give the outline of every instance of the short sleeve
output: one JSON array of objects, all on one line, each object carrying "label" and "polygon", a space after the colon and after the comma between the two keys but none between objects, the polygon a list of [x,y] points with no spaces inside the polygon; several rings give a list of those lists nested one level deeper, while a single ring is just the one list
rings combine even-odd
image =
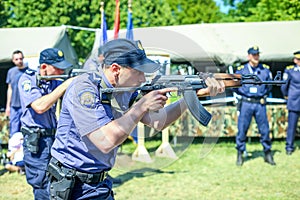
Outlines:
[{"label": "short sleeve", "polygon": [[30,76],[26,74],[22,75],[19,81],[19,88],[20,98],[24,103],[25,107],[28,107],[32,102],[36,100],[42,96],[40,89],[36,84],[35,76]]},{"label": "short sleeve", "polygon": [[93,131],[110,122],[111,120],[101,102],[100,98],[99,91],[96,85],[87,80],[84,80],[79,82],[75,79],[73,84],[68,90],[64,98],[64,106],[68,107],[68,111],[73,120],[76,127],[80,135],[83,136]]}]

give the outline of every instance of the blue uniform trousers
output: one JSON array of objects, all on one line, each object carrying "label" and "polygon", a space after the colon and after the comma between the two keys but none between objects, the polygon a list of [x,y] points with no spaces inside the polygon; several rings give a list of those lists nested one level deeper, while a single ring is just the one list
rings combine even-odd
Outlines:
[{"label": "blue uniform trousers", "polygon": [[240,113],[238,119],[238,132],[236,138],[236,148],[238,151],[242,151],[242,152],[246,150],[246,135],[253,115],[257,124],[259,133],[261,134],[260,141],[263,147],[264,151],[265,152],[271,150],[271,140],[269,134],[269,127],[268,120],[266,112],[266,106],[259,103],[255,103],[247,102],[243,101],[241,106]]},{"label": "blue uniform trousers", "polygon": [[[54,136],[48,136],[46,137],[41,137],[39,140],[39,149],[38,153],[35,154],[30,152],[26,147],[26,142],[24,142],[24,155],[25,169],[27,182],[33,187],[33,191],[35,200],[46,200],[50,198],[49,196],[50,196],[47,188],[48,184],[48,176],[46,176],[46,173],[47,167],[51,157],[50,152],[50,150],[54,140]],[[25,141],[28,136],[29,135],[25,135]]]},{"label": "blue uniform trousers", "polygon": [[299,111],[295,111],[289,110],[288,115],[288,126],[287,130],[286,145],[286,151],[294,151],[294,142],[296,131],[298,120],[300,113]]},{"label": "blue uniform trousers", "polygon": [[21,124],[21,120],[20,120],[22,113],[21,107],[11,107],[10,110],[10,139],[14,133],[19,132],[20,132]]},{"label": "blue uniform trousers", "polygon": [[93,184],[81,183],[83,182],[76,181],[75,185],[72,191],[72,194],[71,199],[74,200],[92,200],[90,199],[97,200],[114,200],[114,197],[112,189],[112,181],[108,178],[105,179],[105,180],[99,183]]}]

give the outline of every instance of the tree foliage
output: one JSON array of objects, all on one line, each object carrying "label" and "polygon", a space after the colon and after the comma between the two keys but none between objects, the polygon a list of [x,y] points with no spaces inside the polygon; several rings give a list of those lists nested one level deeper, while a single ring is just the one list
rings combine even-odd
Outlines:
[{"label": "tree foliage", "polygon": [[259,21],[273,21],[296,20],[300,19],[300,0],[242,0],[244,1],[238,0],[223,0],[225,5],[233,6],[233,8],[229,11],[228,16],[225,16],[222,21],[248,22]]},{"label": "tree foliage", "polygon": [[4,27],[7,26],[8,22],[8,20],[12,15],[12,11],[10,10],[10,6],[8,1],[0,1],[0,27]]},{"label": "tree foliage", "polygon": [[[67,0],[17,0],[4,0],[0,5],[1,10],[0,15],[0,23],[1,27],[34,27],[53,26],[68,25],[92,28],[100,28],[100,0],[71,1]],[[189,24],[205,22],[216,22],[218,19],[218,9],[213,0],[203,0],[189,1],[178,0],[174,1],[168,0],[154,0],[150,1],[144,0],[132,0],[133,19],[134,27],[143,27],[162,26],[182,24]],[[73,30],[69,29],[68,31],[73,45],[81,60],[85,59],[92,47],[94,40],[94,32]],[[112,30],[114,25],[115,13],[115,0],[105,0],[105,11],[108,29]],[[128,0],[120,0],[120,28],[126,28],[127,20]]]},{"label": "tree foliage", "polygon": [[[82,1],[56,0],[41,0],[37,1],[33,0],[21,0],[17,1],[13,0],[7,0],[6,2],[8,3],[13,14],[11,16],[6,22],[5,27],[37,27],[54,26],[69,25],[93,28],[100,27],[100,2],[96,0]],[[72,42],[72,44],[81,59],[85,58],[91,49],[94,41],[94,32],[71,30],[73,29],[67,29]]]},{"label": "tree foliage", "polygon": [[[214,0],[154,0],[150,1],[144,0],[132,0],[133,19],[134,27],[170,26],[175,25],[201,23],[226,22],[266,21],[271,20],[299,20],[299,16],[300,4],[299,0],[223,0],[226,5],[231,5],[232,7],[228,14],[221,13]],[[53,26],[68,25],[91,28],[100,28],[100,0],[84,0],[80,1],[60,0],[0,0],[0,27],[34,27]],[[72,44],[82,61],[90,52],[94,42],[94,32],[74,30],[75,29],[68,29]],[[108,29],[112,30],[114,25],[115,13],[115,0],[105,0],[105,11]],[[127,18],[128,0],[120,0],[120,29],[126,28]]]},{"label": "tree foliage", "polygon": [[168,2],[171,8],[172,16],[176,20],[175,24],[178,25],[187,24],[208,23],[216,22],[220,20],[221,18],[221,14],[219,9],[214,1],[208,0],[188,0],[184,1],[180,0],[168,0]]}]

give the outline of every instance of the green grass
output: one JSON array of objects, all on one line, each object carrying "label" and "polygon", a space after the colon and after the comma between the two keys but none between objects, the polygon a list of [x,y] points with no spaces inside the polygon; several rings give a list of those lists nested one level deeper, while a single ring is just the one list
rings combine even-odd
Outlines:
[{"label": "green grass", "polygon": [[[109,173],[114,177],[123,179],[123,183],[119,185],[114,185],[115,199],[119,200],[134,199],[157,200],[208,199],[235,199],[248,200],[300,199],[300,192],[299,188],[300,180],[300,151],[298,150],[291,156],[287,156],[284,149],[285,145],[285,141],[273,141],[273,146],[274,158],[277,165],[273,166],[266,164],[263,160],[262,146],[257,142],[252,142],[247,144],[247,148],[250,155],[242,167],[235,166],[236,157],[235,142],[221,142],[213,146],[207,155],[201,154],[201,150],[205,145],[198,143],[193,143],[178,160],[156,158],[151,151],[151,158],[156,161],[152,163],[145,163],[133,162],[127,153],[132,152],[135,148],[133,145],[128,143],[122,147],[122,157],[127,159],[127,163],[119,165]],[[33,199],[31,187],[27,185],[25,177],[17,174],[12,174],[6,173],[0,177],[0,199]],[[155,150],[160,143],[155,141],[153,142],[146,142],[147,148]],[[182,152],[182,149],[177,151]]]}]

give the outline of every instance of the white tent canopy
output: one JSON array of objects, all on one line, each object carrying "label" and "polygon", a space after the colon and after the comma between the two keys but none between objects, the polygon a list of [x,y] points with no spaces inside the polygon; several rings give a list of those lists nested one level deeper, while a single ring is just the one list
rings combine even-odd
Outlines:
[{"label": "white tent canopy", "polygon": [[20,28],[1,28],[0,31],[1,44],[0,53],[0,67],[1,63],[10,62],[11,58],[12,52],[16,50],[21,50],[24,54],[25,59],[33,59],[38,60],[39,54],[43,49],[53,47],[62,49],[64,51],[66,59],[74,65],[77,65],[78,61],[77,55],[71,44],[67,34],[65,26],[61,26],[57,27],[42,27]]},{"label": "white tent canopy", "polygon": [[[134,28],[134,40],[141,40],[147,53],[152,53],[157,52],[170,54],[173,61],[179,61],[183,60],[204,62],[211,61],[217,64],[221,64],[230,65],[236,62],[242,62],[247,60],[247,49],[252,46],[257,45],[261,51],[261,61],[281,61],[290,62],[293,57],[293,52],[300,50],[300,39],[299,35],[300,31],[300,21],[273,21],[269,22],[220,23],[172,26],[143,28]],[[100,31],[98,28],[93,49],[96,50],[99,44]],[[120,30],[120,37],[125,39],[126,30]],[[109,38],[112,38],[113,31],[108,31]]]}]

